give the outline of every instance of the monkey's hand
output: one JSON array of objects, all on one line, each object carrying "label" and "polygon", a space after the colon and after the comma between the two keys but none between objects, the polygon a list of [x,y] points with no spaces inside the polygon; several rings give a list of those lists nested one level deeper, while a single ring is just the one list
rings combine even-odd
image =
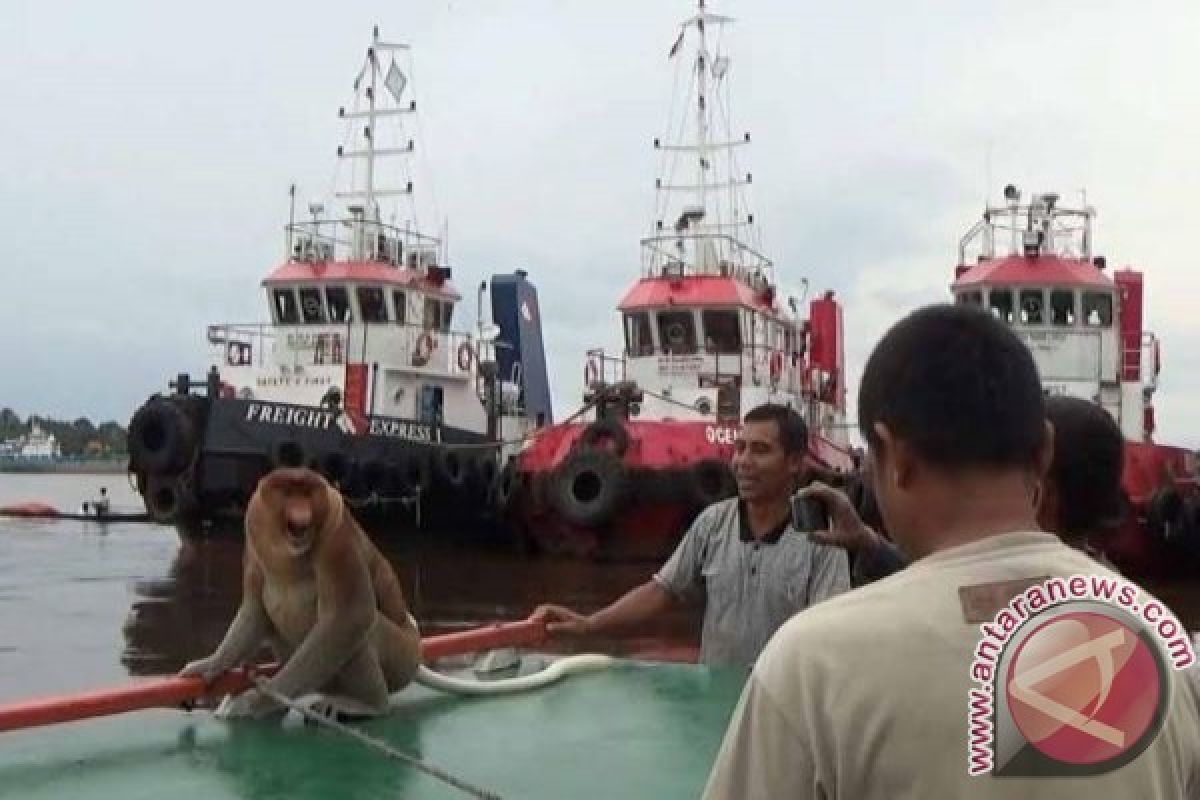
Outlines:
[{"label": "monkey's hand", "polygon": [[274,700],[256,689],[250,689],[234,697],[227,697],[213,714],[219,718],[249,718],[253,719],[262,718],[286,710]]},{"label": "monkey's hand", "polygon": [[200,677],[206,685],[213,683],[220,676],[230,669],[231,665],[223,664],[216,654],[212,655],[186,664],[178,673],[178,677]]}]

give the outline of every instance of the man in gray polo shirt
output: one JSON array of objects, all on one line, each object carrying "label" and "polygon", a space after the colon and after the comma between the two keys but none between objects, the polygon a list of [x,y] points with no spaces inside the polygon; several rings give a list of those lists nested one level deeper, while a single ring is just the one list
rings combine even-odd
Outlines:
[{"label": "man in gray polo shirt", "polygon": [[736,446],[733,464],[739,496],[713,504],[699,514],[671,557],[654,576],[607,607],[587,616],[557,605],[541,605],[536,612],[546,615],[550,633],[601,634],[635,626],[659,615],[674,603],[703,597],[705,602],[700,661],[711,664],[729,664],[749,668],[774,632],[797,611],[851,588],[846,554],[839,548],[817,543],[791,527],[790,499],[806,466],[808,431],[803,419],[792,409],[778,405],[763,405],[746,413]]}]

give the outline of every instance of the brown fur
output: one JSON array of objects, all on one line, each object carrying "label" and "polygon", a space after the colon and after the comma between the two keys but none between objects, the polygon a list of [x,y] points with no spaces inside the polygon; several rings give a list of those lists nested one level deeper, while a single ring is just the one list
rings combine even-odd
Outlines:
[{"label": "brown fur", "polygon": [[[409,618],[407,604],[395,572],[343,505],[343,497],[317,473],[301,468],[276,470],[261,480],[248,506],[245,521],[246,537],[242,604],[221,645],[210,657],[184,667],[183,674],[203,675],[208,680],[253,656],[265,640],[284,664],[270,682],[273,689],[292,698],[315,691],[334,695],[356,710],[375,713],[386,707],[387,695],[410,683],[420,662],[420,636]],[[236,698],[231,714],[259,715],[277,709],[256,690]]]}]

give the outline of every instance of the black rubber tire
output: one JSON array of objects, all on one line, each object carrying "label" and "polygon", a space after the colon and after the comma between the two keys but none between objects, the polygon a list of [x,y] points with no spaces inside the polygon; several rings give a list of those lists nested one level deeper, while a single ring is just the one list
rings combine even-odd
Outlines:
[{"label": "black rubber tire", "polygon": [[485,495],[492,491],[500,472],[496,454],[491,451],[484,451],[472,461],[472,479],[478,492]]},{"label": "black rubber tire", "polygon": [[304,466],[307,462],[307,457],[304,447],[297,441],[290,439],[285,439],[272,444],[270,452],[270,462],[273,468],[294,468]]},{"label": "black rubber tire", "polygon": [[435,451],[434,462],[436,469],[436,475],[438,482],[456,490],[462,488],[467,479],[468,463],[466,455],[460,450],[447,447]]},{"label": "black rubber tire", "polygon": [[[628,449],[630,441],[629,433],[619,419],[609,418],[602,418],[591,423],[581,434],[578,440],[578,446],[584,450],[609,450],[619,458],[624,456]],[[611,446],[605,447],[605,442],[611,442]]]},{"label": "black rubber tire", "polygon": [[626,471],[620,460],[612,453],[595,450],[583,450],[570,457],[555,473],[552,500],[557,511],[567,522],[588,527],[600,526],[610,521],[619,509],[628,491],[628,483]]},{"label": "black rubber tire", "polygon": [[373,493],[383,495],[389,492],[391,479],[388,465],[378,459],[368,459],[362,463],[359,476],[361,487],[367,494]]},{"label": "black rubber tire", "polygon": [[724,461],[716,459],[705,459],[694,464],[684,475],[687,488],[687,495],[695,506],[707,507],[737,494],[737,485],[730,465]]},{"label": "black rubber tire", "polygon": [[154,522],[164,525],[174,524],[182,518],[188,509],[194,506],[193,498],[189,497],[180,480],[176,476],[150,475],[146,481],[146,490],[144,501],[147,511]]},{"label": "black rubber tire", "polygon": [[415,450],[405,456],[402,468],[404,484],[407,489],[427,493],[433,486],[433,477],[429,454],[423,450]]},{"label": "black rubber tire", "polygon": [[318,471],[332,484],[339,484],[347,480],[351,472],[351,464],[345,454],[339,451],[331,451],[322,455],[318,460]]},{"label": "black rubber tire", "polygon": [[192,458],[195,445],[195,429],[185,410],[167,398],[157,397],[147,402],[133,415],[128,434],[128,445],[132,464],[135,469],[149,473],[176,474],[184,469]]},{"label": "black rubber tire", "polygon": [[495,478],[492,494],[492,504],[499,511],[503,512],[513,500],[520,485],[520,476],[517,471],[514,463],[510,460]]},{"label": "black rubber tire", "polygon": [[[1173,528],[1177,528],[1181,514],[1184,509],[1184,501],[1173,487],[1165,487],[1157,490],[1152,494],[1147,502],[1146,508],[1148,528],[1160,541],[1167,541],[1167,527],[1170,522]],[[1172,534],[1178,532],[1173,530]]]}]

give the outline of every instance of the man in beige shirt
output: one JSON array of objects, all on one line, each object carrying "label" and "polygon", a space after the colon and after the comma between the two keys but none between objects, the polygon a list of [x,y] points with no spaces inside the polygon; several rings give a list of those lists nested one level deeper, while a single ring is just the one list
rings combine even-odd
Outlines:
[{"label": "man in beige shirt", "polygon": [[[1146,748],[1108,771],[1057,764],[1028,743],[1018,755],[1040,759],[1041,770],[1012,769],[1014,728],[998,726],[997,766],[1008,774],[969,775],[972,754],[968,699],[980,680],[973,671],[984,624],[1029,586],[1056,576],[1117,575],[1037,527],[1036,502],[1052,450],[1038,374],[1028,350],[1006,327],[986,314],[966,307],[937,306],[920,310],[895,325],[877,345],[864,370],[859,397],[859,425],[869,445],[869,471],[885,523],[912,564],[906,570],[797,614],[771,639],[754,667],[709,777],[705,798],[833,798],[893,800],[944,798],[1200,798],[1200,714],[1196,690],[1163,654],[1161,729]],[[1103,692],[1081,710],[1095,717],[1109,700]],[[1040,724],[1046,721],[1008,699],[1006,708]],[[1010,645],[1030,641],[1033,626],[1012,631]],[[992,699],[1000,703],[1013,681],[1000,679]],[[1071,722],[1081,731],[1096,729],[1083,717]],[[1098,657],[1096,674],[1103,685],[1106,670]],[[1153,602],[1140,592],[1139,604]]]}]

